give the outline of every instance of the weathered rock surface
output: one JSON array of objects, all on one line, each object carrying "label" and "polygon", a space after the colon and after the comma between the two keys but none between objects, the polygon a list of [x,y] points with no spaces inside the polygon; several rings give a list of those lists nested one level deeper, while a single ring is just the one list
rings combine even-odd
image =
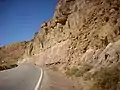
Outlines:
[{"label": "weathered rock surface", "polygon": [[[99,55],[108,45],[110,43],[117,42],[120,38],[119,33],[120,29],[119,22],[120,15],[118,14],[120,13],[119,6],[120,0],[113,0],[115,1],[109,0],[59,0],[58,4],[56,8],[55,13],[52,19],[47,22],[44,22],[41,27],[41,30],[37,33],[36,33],[32,43],[31,44],[32,49],[31,51],[32,55],[37,54],[49,52],[47,53],[51,54],[50,49],[51,51],[53,47],[57,47],[59,45],[58,44],[62,46],[63,45],[63,49],[67,47],[66,51],[60,49],[62,53],[67,52],[63,60],[63,57],[59,57],[59,60],[67,63],[69,66],[78,65],[82,62],[92,62],[90,63],[95,64],[98,62],[95,60],[90,60],[86,61],[85,58],[90,58],[96,55]],[[53,61],[54,62],[58,61],[58,55],[55,54],[58,49],[60,48],[56,48],[53,54],[53,52],[52,52],[52,56],[49,56],[53,59],[48,58],[49,61]],[[64,47],[63,43],[68,41],[70,42],[65,45]],[[46,54],[46,58],[50,55]],[[96,56],[95,59],[99,58]],[[48,61],[46,60],[42,59],[44,60],[42,61]]]},{"label": "weathered rock surface", "polygon": [[119,46],[120,48],[120,0],[59,0],[53,18],[48,21],[49,22],[44,22],[41,26],[41,27],[40,31],[35,33],[34,38],[25,45],[24,53],[23,57],[25,58],[27,57],[31,57],[35,59],[35,61],[34,61],[37,65],[41,65],[49,67],[55,70],[58,70],[74,78],[74,77],[78,77],[77,79],[80,83],[81,86],[83,86],[83,90],[119,90],[120,88],[120,75],[119,71],[120,71],[119,65],[120,60],[119,59],[120,51]]},{"label": "weathered rock surface", "polygon": [[[73,77],[77,77],[81,78],[76,80],[81,80],[82,78],[82,84],[80,84],[84,87],[83,90],[119,90],[119,60],[119,54],[120,56],[119,48],[120,40],[119,42],[120,37],[119,34],[120,28],[119,22],[120,24],[120,0],[67,0],[60,0],[57,5],[55,13],[52,19],[44,24],[41,28],[42,28],[40,32],[35,36],[39,37],[38,41],[38,38],[34,39],[33,51],[31,52],[37,54],[36,63],[38,65],[45,65],[55,70],[59,70],[63,73],[65,73]],[[38,47],[36,47],[35,43],[40,41],[39,40],[41,41]],[[38,50],[39,48],[39,53],[35,51]],[[89,85],[86,88],[85,85]]]}]

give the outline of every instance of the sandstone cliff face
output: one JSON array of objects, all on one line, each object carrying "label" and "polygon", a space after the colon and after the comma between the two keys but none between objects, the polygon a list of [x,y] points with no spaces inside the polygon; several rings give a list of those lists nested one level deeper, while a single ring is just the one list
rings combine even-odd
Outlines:
[{"label": "sandstone cliff face", "polygon": [[119,50],[120,44],[120,0],[59,0],[53,18],[48,21],[49,22],[44,22],[41,26],[41,27],[40,31],[35,33],[34,38],[26,44],[24,50],[23,48],[24,53],[23,57],[25,58],[28,57],[32,57],[37,65],[41,65],[46,66],[55,70],[59,70],[60,71],[68,76],[71,76],[72,78],[76,77],[82,88],[81,90],[119,90],[120,88],[120,72],[119,74],[120,68],[119,66],[120,62],[120,48]]},{"label": "sandstone cliff face", "polygon": [[66,0],[59,0],[58,4],[56,8],[55,13],[52,19],[51,18],[48,22],[44,22],[41,26],[41,30],[37,33],[36,32],[32,45],[31,43],[32,48],[31,52],[34,56],[36,60],[35,64],[40,65],[44,65],[49,67],[55,70],[58,70],[74,78],[74,77],[78,77],[77,79],[80,83],[81,86],[83,86],[83,90],[119,90],[119,81],[120,77],[119,68],[119,61],[120,63],[119,54],[120,56],[119,48],[120,40],[119,42],[120,36],[120,0]]},{"label": "sandstone cliff face", "polygon": [[[60,62],[65,62],[70,64],[67,65],[73,65],[76,63],[81,62],[85,62],[86,64],[86,61],[83,61],[81,57],[90,49],[93,54],[96,53],[101,52],[106,48],[109,43],[112,43],[118,41],[120,37],[119,35],[120,27],[119,22],[120,24],[120,13],[119,6],[120,1],[118,0],[113,0],[115,1],[109,0],[63,0],[59,0],[58,4],[56,8],[55,13],[52,19],[51,18],[48,22],[44,22],[41,26],[41,30],[35,34],[33,41],[34,42],[29,45],[32,47],[31,53],[32,55],[37,54],[44,53],[50,50],[52,51],[52,47],[56,47],[55,51],[53,54],[54,56],[54,58],[45,60],[43,61],[49,62],[46,60],[49,60],[52,62],[51,63],[58,60],[58,55],[54,55],[55,52],[56,54],[58,48],[57,47],[59,43],[59,45],[63,45],[63,47],[67,47],[66,48],[66,56],[65,54],[63,61],[60,57],[59,59]],[[59,53],[60,56],[61,58],[62,56],[60,54],[65,52],[61,48],[61,53]],[[66,43],[65,46],[63,44],[64,43]],[[94,64],[94,60],[90,62],[93,62]],[[48,55],[44,56],[47,57],[47,56]]]}]

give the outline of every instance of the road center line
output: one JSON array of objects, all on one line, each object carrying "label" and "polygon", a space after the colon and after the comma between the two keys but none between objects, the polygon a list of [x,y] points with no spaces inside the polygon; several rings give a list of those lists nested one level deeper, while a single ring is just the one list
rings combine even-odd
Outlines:
[{"label": "road center line", "polygon": [[40,85],[42,81],[43,75],[43,70],[41,68],[41,74],[37,83],[34,90],[38,90]]}]

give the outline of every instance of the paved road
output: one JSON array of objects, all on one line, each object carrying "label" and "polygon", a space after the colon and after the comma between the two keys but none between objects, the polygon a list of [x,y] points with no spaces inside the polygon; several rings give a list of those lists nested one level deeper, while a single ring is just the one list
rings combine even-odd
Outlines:
[{"label": "paved road", "polygon": [[0,90],[38,90],[38,89],[40,85],[38,84],[40,84],[42,79],[41,78],[41,74],[42,76],[41,71],[42,73],[41,69],[35,66],[31,65],[21,65],[13,69],[2,71],[0,73]]},{"label": "paved road", "polygon": [[75,84],[67,79],[66,79],[58,73],[56,72],[50,71],[52,70],[46,69],[44,67],[44,73],[43,75],[43,70],[36,66],[32,65],[24,64],[25,65],[20,65],[17,67],[16,68],[3,71],[0,72],[0,90],[81,90],[77,88],[79,87],[76,87],[76,84]]}]

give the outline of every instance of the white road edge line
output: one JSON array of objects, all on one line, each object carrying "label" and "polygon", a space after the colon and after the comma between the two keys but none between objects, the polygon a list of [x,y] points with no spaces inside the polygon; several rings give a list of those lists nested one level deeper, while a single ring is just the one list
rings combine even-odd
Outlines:
[{"label": "white road edge line", "polygon": [[43,70],[41,68],[41,74],[39,78],[38,83],[36,85],[34,90],[38,90],[40,85],[42,81],[43,75]]}]

